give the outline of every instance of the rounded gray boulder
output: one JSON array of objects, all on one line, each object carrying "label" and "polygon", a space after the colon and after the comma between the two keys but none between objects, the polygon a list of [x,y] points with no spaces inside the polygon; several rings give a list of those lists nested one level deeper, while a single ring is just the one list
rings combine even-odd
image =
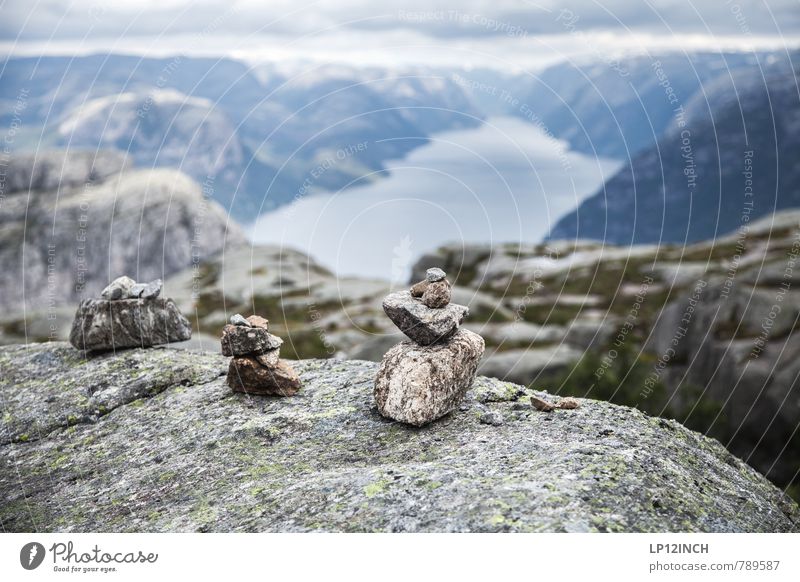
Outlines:
[{"label": "rounded gray boulder", "polygon": [[376,377],[374,395],[379,412],[386,417],[416,426],[427,424],[451,412],[458,406],[474,380],[479,361],[483,354],[485,346],[482,336],[461,328],[448,340],[429,346],[420,346],[410,341],[405,341],[390,349],[383,358]]}]

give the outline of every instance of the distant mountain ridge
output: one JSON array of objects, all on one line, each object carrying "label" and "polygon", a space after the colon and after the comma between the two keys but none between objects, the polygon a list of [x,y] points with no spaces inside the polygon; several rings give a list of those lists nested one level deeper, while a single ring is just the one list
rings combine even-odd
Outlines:
[{"label": "distant mountain ridge", "polygon": [[[464,69],[457,72],[424,68],[360,68],[338,65],[265,64],[252,66],[235,60],[186,57],[155,59],[118,55],[10,59],[0,73],[0,123],[18,122],[15,150],[73,147],[87,150],[112,148],[127,154],[138,167],[175,167],[194,177],[237,220],[248,223],[261,213],[316,192],[332,191],[379,178],[388,160],[401,158],[439,132],[476,126],[487,115],[517,115],[584,154],[621,159],[629,163],[578,210],[558,220],[548,238],[581,237],[618,243],[701,241],[737,227],[736,217],[729,214],[736,185],[733,142],[750,135],[766,170],[758,171],[759,214],[799,204],[794,195],[796,169],[791,163],[794,147],[791,79],[781,90],[782,78],[794,77],[793,62],[800,58],[797,52],[668,53],[580,63],[562,62],[537,74]],[[693,161],[700,194],[690,205],[685,192],[679,134],[674,134],[678,109],[693,135]],[[780,127],[772,141],[765,134],[773,124],[763,116],[775,99],[787,111],[776,111]],[[746,128],[736,121],[740,99],[754,102]],[[19,95],[25,94],[25,108],[16,107]],[[767,81],[777,94],[759,90]],[[769,148],[781,150],[774,160]],[[762,192],[775,190],[770,201]],[[778,184],[776,169],[783,173]]]},{"label": "distant mountain ridge", "polygon": [[553,135],[570,143],[571,148],[589,155],[599,155],[626,160],[640,151],[653,145],[665,130],[673,123],[675,104],[687,104],[697,96],[702,103],[702,94],[717,80],[737,75],[741,71],[757,70],[761,61],[778,59],[787,63],[787,57],[778,53],[755,54],[746,52],[714,53],[707,52],[685,53],[676,52],[585,63],[559,63],[534,76],[526,96],[534,112]]},{"label": "distant mountain ridge", "polygon": [[718,79],[687,103],[682,114],[675,117],[658,142],[637,154],[628,165],[607,181],[603,188],[556,224],[549,235],[549,239],[582,239],[603,240],[612,244],[679,243],[707,240],[733,231],[755,218],[800,205],[800,93],[796,70],[781,63],[767,67],[752,69]]},{"label": "distant mountain ridge", "polygon": [[[175,167],[213,186],[213,195],[234,217],[247,222],[260,212],[284,204],[305,193],[304,185],[315,168],[329,159],[336,162],[312,180],[314,189],[339,189],[349,184],[356,177],[383,168],[384,161],[400,157],[423,144],[433,132],[477,125],[482,117],[462,88],[444,76],[424,69],[406,71],[326,67],[291,73],[273,65],[250,66],[234,60],[184,57],[157,59],[118,55],[94,55],[83,57],[17,58],[6,62],[0,76],[0,122],[9,123],[16,115],[23,130],[13,145],[17,150],[67,147],[102,149],[110,147],[131,155],[140,167]],[[26,95],[23,111],[13,109],[19,94]]]}]

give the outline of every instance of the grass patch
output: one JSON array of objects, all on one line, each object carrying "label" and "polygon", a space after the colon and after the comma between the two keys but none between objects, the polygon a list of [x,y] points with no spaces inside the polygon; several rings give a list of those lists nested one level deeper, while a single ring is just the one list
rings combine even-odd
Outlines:
[{"label": "grass patch", "polygon": [[330,344],[326,345],[322,335],[314,328],[290,333],[290,335],[284,336],[284,343],[281,348],[281,356],[292,359],[329,358],[333,356],[334,348]]},{"label": "grass patch", "polygon": [[583,306],[577,305],[535,305],[529,304],[520,306],[517,312],[522,319],[527,322],[543,325],[547,324],[556,325],[566,325],[575,319],[583,310]]},{"label": "grass patch", "polygon": [[197,282],[198,287],[207,287],[216,284],[219,279],[220,271],[220,266],[216,263],[203,263],[198,267]]},{"label": "grass patch", "polygon": [[625,342],[612,350],[610,346],[601,352],[593,351],[586,352],[576,364],[562,374],[555,383],[560,394],[604,400],[617,404],[638,408],[652,414],[659,414],[666,403],[666,390],[660,382],[655,382],[650,393],[645,398],[642,391],[656,361],[655,357],[648,354],[639,354],[638,346],[633,346]]}]

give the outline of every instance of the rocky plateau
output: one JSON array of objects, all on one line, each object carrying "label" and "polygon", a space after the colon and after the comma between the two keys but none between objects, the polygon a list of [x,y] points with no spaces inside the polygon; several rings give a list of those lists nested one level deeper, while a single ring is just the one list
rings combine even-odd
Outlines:
[{"label": "rocky plateau", "polygon": [[225,382],[228,359],[218,354],[165,348],[135,349],[88,358],[62,342],[0,347],[0,390],[4,404],[0,454],[0,522],[4,531],[72,532],[247,531],[385,531],[562,532],[621,531],[800,532],[800,510],[796,503],[718,443],[669,420],[652,417],[634,409],[594,400],[581,400],[578,408],[543,412],[531,406],[531,397],[556,402],[557,396],[494,379],[478,377],[459,409],[421,429],[384,419],[377,411],[371,394],[378,364],[363,361],[307,360],[293,362],[304,387],[292,397],[260,397],[232,392]]}]

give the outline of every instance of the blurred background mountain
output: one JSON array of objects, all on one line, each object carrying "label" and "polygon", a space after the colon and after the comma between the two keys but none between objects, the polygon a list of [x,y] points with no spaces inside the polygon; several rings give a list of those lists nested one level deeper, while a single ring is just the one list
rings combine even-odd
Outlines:
[{"label": "blurred background mountain", "polygon": [[[100,55],[76,58],[26,58],[9,60],[4,71],[1,97],[7,102],[1,120],[8,125],[14,116],[14,99],[27,90],[27,104],[20,118],[27,136],[16,141],[19,148],[65,147],[88,150],[117,149],[143,167],[177,167],[200,182],[213,181],[213,197],[235,217],[243,220],[293,200],[312,169],[339,149],[367,141],[370,145],[352,164],[338,164],[313,185],[319,189],[337,190],[363,173],[382,168],[384,160],[402,157],[410,148],[423,144],[427,135],[448,129],[476,126],[482,118],[465,93],[445,76],[410,70],[407,76],[398,76],[398,71],[362,70],[350,67],[323,67],[291,78],[269,65],[250,67],[234,60],[194,58],[152,59],[118,55]],[[395,138],[406,136],[419,138],[412,144]]]}]

